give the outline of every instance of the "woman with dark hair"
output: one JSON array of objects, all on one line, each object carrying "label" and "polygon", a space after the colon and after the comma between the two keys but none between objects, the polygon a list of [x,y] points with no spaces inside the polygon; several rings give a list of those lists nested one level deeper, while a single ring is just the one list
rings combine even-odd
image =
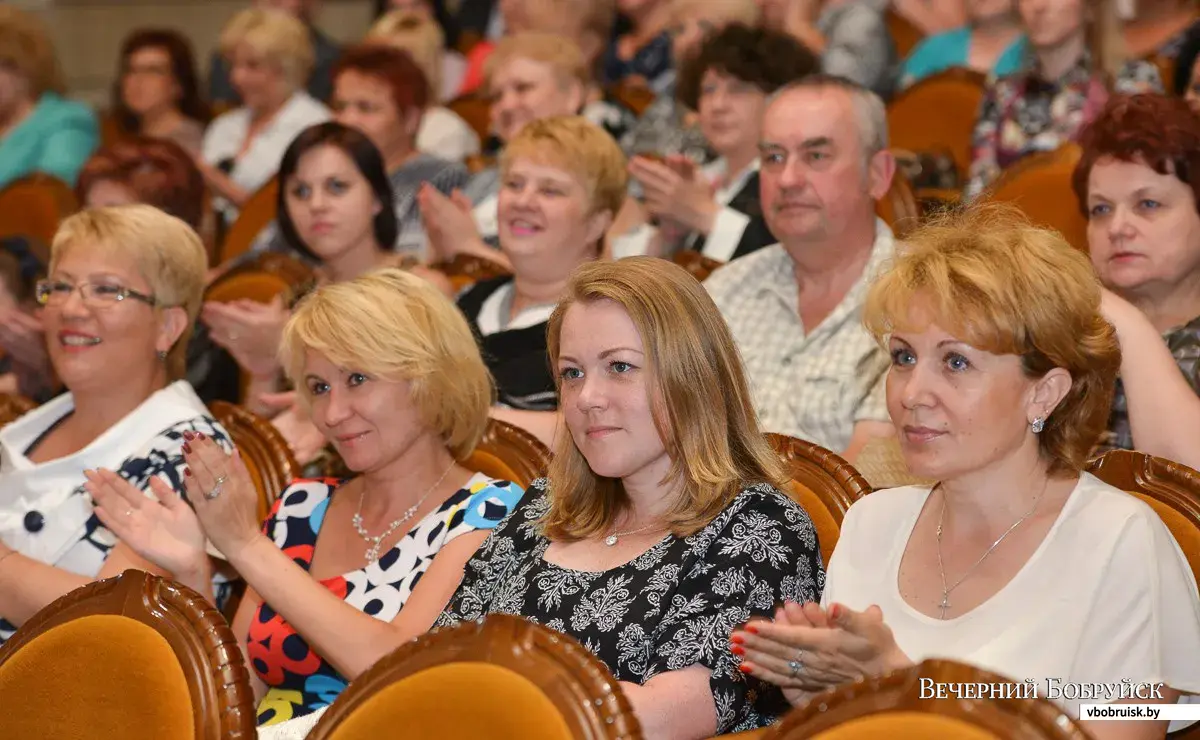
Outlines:
[{"label": "woman with dark hair", "polygon": [[633,156],[628,169],[640,186],[645,220],[635,231],[614,241],[614,256],[644,253],[666,256],[680,249],[693,249],[723,263],[776,242],[764,220],[759,199],[759,134],[768,96],[781,87],[818,70],[820,61],[804,46],[787,33],[737,24],[729,25],[709,38],[682,68],[676,96],[689,109],[697,110],[700,129],[719,158],[701,168],[682,153],[665,157]]},{"label": "woman with dark hair", "polygon": [[204,127],[210,118],[210,111],[200,95],[193,54],[190,44],[182,35],[172,30],[147,29],[133,32],[123,43],[120,58],[119,76],[113,90],[113,105],[120,133],[127,135],[135,134],[170,140],[180,145],[194,157],[200,151]]},{"label": "woman with dark hair", "polygon": [[[305,129],[290,145],[282,158],[279,174],[278,225],[281,234],[292,250],[318,264],[316,284],[343,282],[382,266],[416,267],[411,257],[402,258],[391,251],[397,232],[396,213],[388,206],[394,197],[381,153],[364,133],[336,122],[328,122]],[[246,395],[246,406],[265,416],[294,404],[293,396],[261,398],[281,389],[281,367],[278,355],[279,339],[295,298],[280,297],[268,304],[245,301],[205,304],[201,314],[214,342],[230,353],[252,380]],[[300,430],[286,424],[280,425],[296,447],[297,456],[305,462],[325,444],[321,441],[315,449],[301,443]],[[319,435],[303,438],[318,444]],[[304,433],[316,431],[309,426],[303,426]],[[424,276],[436,277],[430,270]]]}]

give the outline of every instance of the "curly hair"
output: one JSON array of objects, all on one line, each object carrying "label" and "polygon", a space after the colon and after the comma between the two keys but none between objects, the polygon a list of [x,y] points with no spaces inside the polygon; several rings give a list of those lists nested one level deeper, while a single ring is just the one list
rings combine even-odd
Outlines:
[{"label": "curly hair", "polygon": [[749,83],[769,94],[820,69],[819,59],[806,47],[789,34],[764,28],[754,28],[735,22],[707,38],[696,54],[684,63],[680,73],[677,91],[677,99],[690,109],[697,110],[703,76],[710,69]]},{"label": "curly hair", "polygon": [[1021,212],[1008,205],[977,206],[930,223],[905,239],[905,246],[889,269],[870,288],[863,311],[865,328],[881,343],[897,329],[908,328],[910,308],[915,298],[930,306],[933,322],[963,342],[987,352],[1019,356],[1027,378],[1041,378],[1054,368],[1064,368],[1071,375],[1071,388],[1046,420],[1037,442],[1051,473],[1079,473],[1107,423],[1121,358],[1115,331],[1100,313],[1101,288],[1087,256],[1069,245],[1057,232],[1031,225]]},{"label": "curly hair", "polygon": [[1184,100],[1156,94],[1140,94],[1132,96],[1120,96],[1110,100],[1099,116],[1082,132],[1079,141],[1082,153],[1073,175],[1072,184],[1082,213],[1088,214],[1088,182],[1092,168],[1102,158],[1113,158],[1121,161],[1143,163],[1162,175],[1170,174],[1191,187],[1196,207],[1200,213],[1200,115]]}]

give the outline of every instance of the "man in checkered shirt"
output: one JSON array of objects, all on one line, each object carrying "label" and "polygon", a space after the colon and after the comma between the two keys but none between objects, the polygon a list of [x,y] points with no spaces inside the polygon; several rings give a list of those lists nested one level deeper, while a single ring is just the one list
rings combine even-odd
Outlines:
[{"label": "man in checkered shirt", "polygon": [[870,279],[893,254],[893,236],[889,227],[875,216],[875,201],[887,194],[896,165],[888,151],[885,106],[875,94],[848,80],[815,74],[778,91],[764,115],[761,144],[761,198],[764,217],[779,243],[734,261],[714,272],[705,284],[731,329],[751,381],[756,410],[765,430],[809,440],[852,459],[870,437],[892,434],[883,393],[888,357],[861,326],[861,312]]}]

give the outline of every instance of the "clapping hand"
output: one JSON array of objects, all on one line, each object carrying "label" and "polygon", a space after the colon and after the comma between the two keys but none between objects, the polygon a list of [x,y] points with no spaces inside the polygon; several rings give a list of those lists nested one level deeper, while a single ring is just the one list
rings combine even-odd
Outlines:
[{"label": "clapping hand", "polygon": [[258,514],[258,494],[250,474],[237,451],[228,453],[203,433],[184,432],[185,490],[207,537],[226,558],[233,562],[241,551],[260,537]]},{"label": "clapping hand", "polygon": [[257,377],[265,376],[277,371],[279,366],[277,354],[284,326],[290,315],[283,302],[282,296],[277,296],[268,304],[245,299],[226,303],[205,303],[200,316],[210,330],[210,335],[214,342],[229,352],[244,370]]},{"label": "clapping hand", "polygon": [[469,199],[457,188],[449,197],[427,183],[421,186],[417,198],[429,243],[429,262],[448,261],[454,257],[466,243],[481,241],[472,213],[473,207]]},{"label": "clapping hand", "polygon": [[709,233],[719,208],[715,202],[712,187],[689,159],[680,155],[672,155],[664,161],[642,156],[634,156],[628,165],[629,173],[642,185],[644,206],[649,213],[658,218],[674,221],[691,231]]}]

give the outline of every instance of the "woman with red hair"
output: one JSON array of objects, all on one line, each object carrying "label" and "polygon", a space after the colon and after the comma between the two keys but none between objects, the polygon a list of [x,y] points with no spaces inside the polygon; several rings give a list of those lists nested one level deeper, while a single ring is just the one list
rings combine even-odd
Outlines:
[{"label": "woman with red hair", "polygon": [[179,143],[166,139],[135,136],[101,149],[84,165],[76,189],[79,201],[87,207],[93,207],[145,203],[156,207],[183,220],[194,229],[199,230],[203,214],[204,180],[189,153]]},{"label": "woman with red hair", "polygon": [[1106,435],[1101,440],[1102,448],[1134,448],[1200,467],[1200,448],[1193,433],[1200,423],[1200,299],[1200,116],[1183,100],[1156,95],[1139,95],[1110,102],[1081,138],[1083,153],[1074,176],[1074,189],[1088,221],[1089,252],[1096,274],[1109,291],[1104,300],[1104,312],[1117,329],[1123,353],[1121,374]]}]

